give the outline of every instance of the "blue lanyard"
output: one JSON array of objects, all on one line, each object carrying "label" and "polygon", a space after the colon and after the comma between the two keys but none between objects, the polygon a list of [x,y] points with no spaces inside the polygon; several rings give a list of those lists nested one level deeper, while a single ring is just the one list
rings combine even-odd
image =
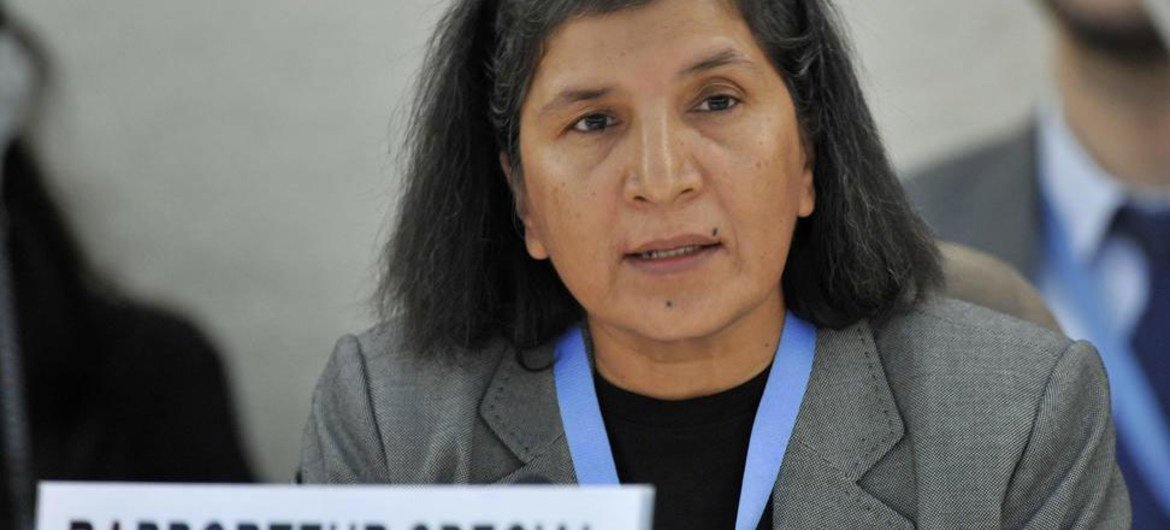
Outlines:
[{"label": "blue lanyard", "polygon": [[[816,339],[816,328],[788,312],[786,316],[782,335],[753,424],[738,506],[736,530],[752,530],[758,525],[777,479],[812,370]],[[562,420],[578,483],[584,485],[618,485],[619,481],[594,386],[592,366],[585,347],[580,327],[574,326],[557,341],[554,378]]]},{"label": "blue lanyard", "polygon": [[1045,204],[1046,241],[1049,271],[1057,280],[1054,287],[1072,301],[1073,309],[1081,317],[1091,342],[1097,345],[1110,380],[1113,399],[1113,411],[1120,442],[1134,459],[1145,483],[1157,500],[1164,513],[1170,514],[1170,431],[1159,407],[1149,380],[1139,365],[1127,339],[1109,326],[1098,283],[1084,267],[1075,259],[1067,233],[1049,205]]}]

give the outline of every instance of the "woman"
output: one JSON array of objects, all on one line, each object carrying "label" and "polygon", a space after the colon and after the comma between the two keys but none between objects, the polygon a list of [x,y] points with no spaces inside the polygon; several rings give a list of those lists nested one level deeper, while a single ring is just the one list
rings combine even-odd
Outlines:
[{"label": "woman", "polygon": [[305,438],[301,474],[308,482],[473,483],[532,481],[596,483],[647,482],[657,486],[657,528],[1070,527],[1125,526],[1128,519],[1127,497],[1115,463],[1105,378],[1094,350],[1002,315],[932,295],[941,277],[934,243],[908,207],[883,151],[825,0],[500,0],[456,2],[434,36],[414,116],[407,186],[381,292],[389,323],[340,342],[318,388]]}]

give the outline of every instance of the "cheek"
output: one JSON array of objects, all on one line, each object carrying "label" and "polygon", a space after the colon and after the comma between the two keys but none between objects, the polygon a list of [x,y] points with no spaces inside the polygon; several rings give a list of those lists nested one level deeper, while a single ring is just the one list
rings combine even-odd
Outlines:
[{"label": "cheek", "polygon": [[784,126],[784,120],[774,117],[757,119],[728,137],[736,140],[712,145],[707,155],[718,168],[712,168],[716,194],[724,210],[733,223],[735,241],[744,261],[744,268],[758,269],[761,275],[778,275],[783,266],[797,217],[807,202],[807,180],[803,153],[794,125]]},{"label": "cheek", "polygon": [[596,263],[600,252],[607,251],[612,241],[610,225],[615,217],[598,180],[588,173],[568,165],[549,160],[536,160],[532,165],[531,178],[525,181],[529,187],[529,205],[532,223],[558,270],[574,268],[586,261]]},{"label": "cheek", "polygon": [[561,281],[577,301],[587,308],[595,308],[604,305],[603,301],[612,298],[618,260],[610,258],[618,254],[614,240],[613,215],[606,215],[607,209],[598,192],[585,185],[570,185],[562,182],[558,184],[548,183],[535,196],[534,223],[540,232],[544,248]]}]

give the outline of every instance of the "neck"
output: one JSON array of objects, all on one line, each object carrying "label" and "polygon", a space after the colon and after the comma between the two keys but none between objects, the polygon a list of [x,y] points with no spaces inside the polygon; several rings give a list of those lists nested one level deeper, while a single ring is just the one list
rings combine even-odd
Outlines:
[{"label": "neck", "polygon": [[1058,46],[1058,84],[1063,100],[1063,114],[1073,133],[1103,169],[1130,188],[1170,189],[1170,96],[1170,61],[1136,64],[1123,63],[1081,48],[1067,36],[1062,36]]},{"label": "neck", "polygon": [[613,384],[628,391],[659,399],[676,400],[711,395],[743,384],[768,367],[773,360],[782,331],[785,312],[783,297],[777,288],[776,294],[734,322],[712,334],[696,338],[666,341],[658,341],[590,318],[589,323],[596,366],[600,374]]}]

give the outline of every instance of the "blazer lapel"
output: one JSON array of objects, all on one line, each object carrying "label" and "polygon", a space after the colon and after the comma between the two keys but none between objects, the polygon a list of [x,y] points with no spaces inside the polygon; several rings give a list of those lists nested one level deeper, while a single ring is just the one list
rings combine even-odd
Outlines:
[{"label": "blazer lapel", "polygon": [[541,370],[536,368],[552,367],[554,346],[551,342],[545,346],[517,353],[513,350],[506,351],[479,407],[480,415],[499,439],[522,462],[522,466],[496,482],[500,483],[541,483],[546,482],[562,484],[575,483],[576,479],[561,420],[551,368]]},{"label": "blazer lapel", "polygon": [[[775,528],[860,528],[873,527],[914,528],[911,522],[856,484],[904,435],[903,424],[876,351],[870,326],[864,321],[841,331],[819,329],[813,371],[772,497]],[[521,461],[521,466],[496,482],[503,483],[576,483],[576,478],[563,431],[551,369],[533,370],[529,368],[551,366],[554,346],[550,344],[521,354],[505,353],[480,406],[479,413],[502,443]]]},{"label": "blazer lapel", "polygon": [[859,486],[858,481],[904,436],[904,426],[877,353],[870,325],[864,321],[842,330],[819,329],[813,370],[773,495],[773,519],[775,528],[913,528],[913,523]]}]

